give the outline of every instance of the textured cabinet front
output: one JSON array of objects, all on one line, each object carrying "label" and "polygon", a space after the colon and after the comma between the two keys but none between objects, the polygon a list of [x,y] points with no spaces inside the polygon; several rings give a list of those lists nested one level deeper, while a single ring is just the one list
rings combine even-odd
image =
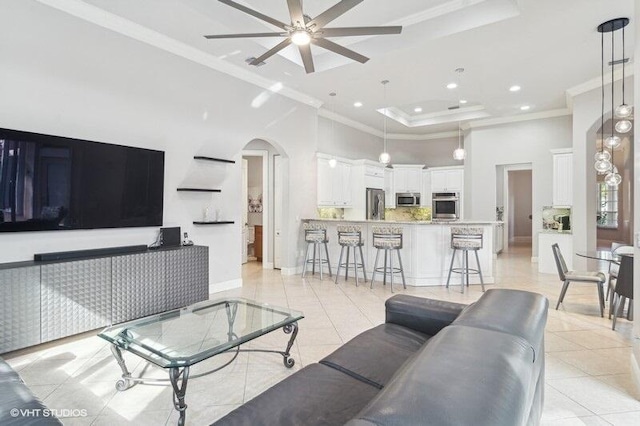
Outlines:
[{"label": "textured cabinet front", "polygon": [[166,256],[166,282],[167,310],[171,309],[180,308],[201,301],[208,299],[209,288],[208,279],[208,247],[202,246],[192,246],[194,247],[184,248],[165,252]]},{"label": "textured cabinet front", "polygon": [[0,305],[0,354],[40,343],[40,266],[29,267],[0,270],[0,287],[2,294]]},{"label": "textured cabinet front", "polygon": [[165,252],[147,253],[113,257],[113,299],[112,320],[114,324],[164,311],[166,307],[165,284]]},{"label": "textured cabinet front", "polygon": [[42,324],[41,333],[42,341],[47,341],[103,327],[111,323],[111,258],[94,259],[48,264],[41,266],[41,310]]}]

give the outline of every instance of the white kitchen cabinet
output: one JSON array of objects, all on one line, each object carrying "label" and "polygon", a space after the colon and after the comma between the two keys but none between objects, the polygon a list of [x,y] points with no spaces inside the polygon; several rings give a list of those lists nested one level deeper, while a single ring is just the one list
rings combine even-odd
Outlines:
[{"label": "white kitchen cabinet", "polygon": [[551,246],[556,243],[558,244],[568,269],[573,270],[573,234],[554,232],[540,232],[538,235],[538,271],[542,273],[554,274],[558,274]]},{"label": "white kitchen cabinet", "polygon": [[421,198],[421,204],[420,202],[421,207],[427,207],[432,208],[432,202],[431,179],[431,174],[429,170],[422,170],[422,177]]},{"label": "white kitchen cabinet", "polygon": [[464,178],[464,170],[461,168],[449,168],[445,169],[431,169],[431,192],[461,192],[463,188]]},{"label": "white kitchen cabinet", "polygon": [[563,149],[559,150],[552,150],[553,160],[553,182],[552,201],[554,206],[572,206],[573,200],[573,155],[571,149]]},{"label": "white kitchen cabinet", "polygon": [[351,177],[351,165],[341,161],[337,161],[336,166],[332,168],[329,164],[329,159],[322,158],[318,158],[317,163],[317,204],[321,207],[337,207],[346,208],[351,207],[352,200]]},{"label": "white kitchen cabinet", "polygon": [[393,165],[394,173],[394,193],[420,193],[422,188],[422,172],[425,165]]},{"label": "white kitchen cabinet", "polygon": [[395,174],[393,169],[389,168],[385,168],[384,173],[384,179],[385,201],[385,208],[396,208],[396,201],[394,189],[394,182]]}]

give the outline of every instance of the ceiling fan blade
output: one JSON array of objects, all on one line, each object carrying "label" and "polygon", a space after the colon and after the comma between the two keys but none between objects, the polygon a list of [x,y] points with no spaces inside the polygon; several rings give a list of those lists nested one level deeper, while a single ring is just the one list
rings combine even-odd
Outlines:
[{"label": "ceiling fan blade", "polygon": [[402,30],[402,26],[384,26],[382,27],[356,27],[334,28],[324,28],[315,32],[325,37],[331,37],[354,36],[377,35],[396,34],[400,34]]},{"label": "ceiling fan blade", "polygon": [[306,45],[299,45],[299,49],[305,69],[307,74],[312,73],[315,71],[311,50],[310,45],[308,44]]},{"label": "ceiling fan blade", "polygon": [[220,2],[237,9],[255,17],[262,20],[267,22],[282,29],[287,30],[287,25],[284,23],[254,10],[242,5],[231,0],[219,0]]},{"label": "ceiling fan blade", "polygon": [[204,38],[209,39],[219,39],[242,38],[248,38],[271,37],[287,37],[289,33],[247,33],[243,34],[233,34],[211,35],[204,35]]},{"label": "ceiling fan blade", "polygon": [[344,56],[361,63],[365,63],[370,59],[358,53],[328,40],[321,38],[316,39],[312,39],[312,43],[313,43],[323,48]]},{"label": "ceiling fan blade", "polygon": [[249,63],[251,65],[257,65],[264,61],[285,48],[291,43],[291,39],[287,38],[278,44],[277,45]]},{"label": "ceiling fan blade", "polygon": [[301,0],[287,0],[288,7],[291,19],[292,25],[296,25],[298,23],[304,27],[305,25],[305,19],[303,13]]},{"label": "ceiling fan blade", "polygon": [[338,3],[325,11],[312,20],[308,23],[307,27],[311,27],[315,26],[316,30],[323,27],[330,22],[334,20],[354,7],[364,0],[343,0]]}]

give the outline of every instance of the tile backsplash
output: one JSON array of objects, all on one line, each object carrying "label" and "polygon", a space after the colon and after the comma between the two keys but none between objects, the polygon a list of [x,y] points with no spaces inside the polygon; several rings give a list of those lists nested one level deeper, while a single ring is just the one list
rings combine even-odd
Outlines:
[{"label": "tile backsplash", "polygon": [[562,218],[568,216],[569,218],[569,223],[570,225],[571,213],[571,208],[558,208],[551,206],[544,206],[542,213],[542,225],[543,229],[548,230],[567,230],[563,228]]},{"label": "tile backsplash", "polygon": [[319,208],[317,209],[318,213],[318,217],[322,219],[343,219],[344,217],[344,209],[342,208]]},{"label": "tile backsplash", "polygon": [[431,221],[431,208],[427,207],[422,208],[416,207],[401,207],[399,208],[391,209],[389,208],[385,209],[385,220],[392,221]]}]

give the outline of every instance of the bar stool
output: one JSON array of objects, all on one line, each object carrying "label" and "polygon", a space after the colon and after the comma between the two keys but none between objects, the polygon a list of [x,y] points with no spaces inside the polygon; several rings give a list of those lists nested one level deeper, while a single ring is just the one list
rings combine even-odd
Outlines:
[{"label": "bar stool", "polygon": [[[339,262],[335,282],[338,283],[341,267],[345,267],[345,282],[348,278],[349,268],[353,268],[357,287],[359,283],[358,276],[358,268],[360,267],[363,273],[365,284],[367,280],[364,259],[362,249],[364,242],[362,238],[361,226],[345,225],[338,225],[337,229],[338,233],[338,243],[341,247]],[[353,252],[353,263],[350,265],[349,259],[351,249]],[[344,264],[342,261],[345,248],[346,248],[346,261]],[[356,253],[359,251],[360,255],[360,262],[357,261],[357,257]]]},{"label": "bar stool", "polygon": [[[383,284],[386,285],[386,275],[390,273],[391,283],[391,292],[393,292],[393,275],[397,273],[401,274],[404,289],[406,289],[406,285],[400,251],[403,245],[403,237],[402,228],[398,227],[373,227],[373,247],[377,249],[371,282],[371,288],[373,288],[376,272],[383,272]],[[384,267],[378,267],[378,262],[380,250],[384,250]],[[399,267],[393,267],[393,250],[397,253]],[[389,264],[387,267],[387,259],[389,259]]]},{"label": "bar stool", "polygon": [[[453,251],[446,286],[448,288],[452,272],[462,274],[461,287],[461,293],[464,293],[465,279],[466,277],[466,285],[469,286],[469,274],[478,274],[479,276],[483,292],[485,291],[482,273],[478,253],[483,247],[483,228],[451,227],[451,247]],[[454,269],[453,265],[456,253],[458,250],[462,251],[462,267]],[[477,263],[477,269],[469,268],[469,251],[474,251]]]},{"label": "bar stool", "polygon": [[[323,280],[323,266],[325,263],[328,267],[330,277],[332,277],[331,267],[329,259],[327,243],[329,242],[326,233],[326,225],[315,223],[304,223],[303,227],[305,232],[305,240],[307,243],[307,247],[303,269],[302,278],[305,277],[307,270],[307,266],[310,262],[312,265],[312,274],[315,275],[315,266],[318,265],[320,272],[320,279]],[[324,244],[324,249],[326,256],[324,260],[322,257],[322,247],[319,246]],[[313,245],[313,257],[309,259],[309,250]],[[318,254],[316,259],[316,253]]]}]

